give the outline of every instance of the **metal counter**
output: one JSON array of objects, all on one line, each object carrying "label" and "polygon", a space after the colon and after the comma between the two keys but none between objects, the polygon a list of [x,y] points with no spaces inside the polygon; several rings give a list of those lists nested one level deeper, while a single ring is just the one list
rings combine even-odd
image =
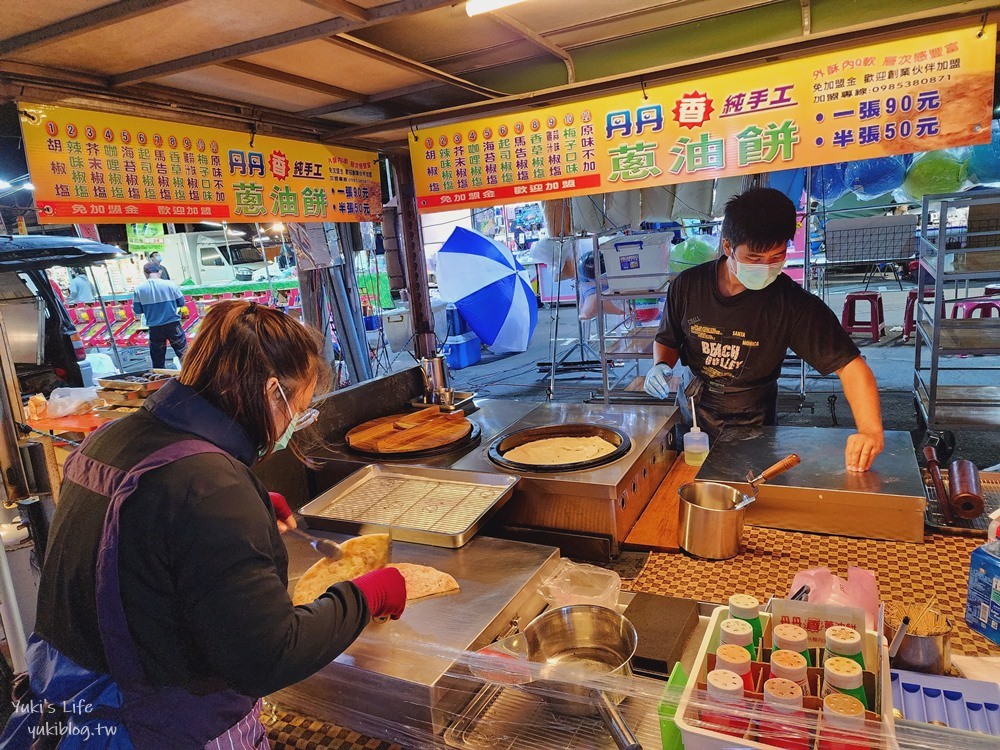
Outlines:
[{"label": "metal counter", "polygon": [[[481,684],[448,675],[454,660],[421,652],[418,644],[435,644],[447,649],[475,650],[508,633],[514,620],[528,621],[544,608],[545,602],[537,593],[538,586],[559,561],[557,548],[479,536],[459,550],[393,542],[392,561],[428,565],[453,575],[461,586],[461,592],[409,603],[401,620],[370,625],[343,655],[308,679],[274,694],[277,701],[291,709],[356,728],[362,716],[389,724],[405,724],[441,733],[449,717],[464,707]],[[303,540],[285,537],[289,555],[290,588],[319,557]],[[316,535],[340,541],[346,536],[316,531]]]},{"label": "metal counter", "polygon": [[767,427],[757,430],[727,430],[711,448],[708,458],[698,473],[697,479],[727,483],[747,491],[746,474],[752,470],[756,474],[793,452],[802,458],[801,464],[761,486],[757,500],[747,508],[746,523],[758,526],[859,537],[907,541],[923,541],[925,496],[922,479],[909,432],[885,432],[885,447],[868,473],[848,472],[845,463],[845,445],[853,430],[845,429],[790,427]]}]

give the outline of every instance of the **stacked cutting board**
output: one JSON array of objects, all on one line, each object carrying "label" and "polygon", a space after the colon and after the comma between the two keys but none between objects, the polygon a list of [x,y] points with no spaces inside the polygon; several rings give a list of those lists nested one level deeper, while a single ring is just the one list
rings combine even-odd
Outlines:
[{"label": "stacked cutting board", "polygon": [[382,455],[407,454],[439,449],[465,439],[472,432],[472,425],[462,412],[442,412],[436,405],[419,411],[386,416],[357,425],[346,434],[346,442],[351,449],[367,454]]},{"label": "stacked cutting board", "polygon": [[107,402],[107,406],[96,410],[99,416],[113,419],[122,417],[135,412],[143,406],[147,397],[164,385],[173,377],[177,375],[177,370],[153,370],[115,375],[105,378],[98,378],[99,389],[96,394]]}]

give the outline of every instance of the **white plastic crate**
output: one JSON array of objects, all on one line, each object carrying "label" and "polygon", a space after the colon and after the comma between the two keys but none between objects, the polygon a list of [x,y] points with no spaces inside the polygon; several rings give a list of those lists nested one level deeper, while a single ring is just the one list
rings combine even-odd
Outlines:
[{"label": "white plastic crate", "polygon": [[[722,621],[729,618],[728,607],[722,606],[714,611],[694,664],[692,672],[679,702],[675,718],[676,724],[681,731],[685,750],[730,750],[735,747],[767,750],[774,747],[748,738],[742,739],[694,725],[688,722],[689,712],[695,710],[692,705],[699,684],[704,684],[708,673],[708,656],[717,650],[719,643],[719,627]],[[884,638],[874,631],[866,631],[863,636],[863,654],[866,664],[879,663],[876,686],[877,697],[876,701],[881,710],[878,718],[885,741],[883,747],[895,747],[895,733],[892,709],[891,678],[888,657],[888,650]],[[762,611],[760,615],[765,635],[769,632],[770,614]]]},{"label": "white plastic crate", "polygon": [[600,250],[603,258],[609,292],[628,292],[659,291],[663,289],[669,278],[669,263],[671,243],[673,232],[621,235],[600,242]]}]

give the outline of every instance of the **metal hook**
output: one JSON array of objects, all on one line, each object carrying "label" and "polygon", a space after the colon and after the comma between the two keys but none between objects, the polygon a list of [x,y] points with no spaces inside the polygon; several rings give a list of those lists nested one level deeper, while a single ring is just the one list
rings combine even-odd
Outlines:
[{"label": "metal hook", "polygon": [[984,34],[985,26],[987,23],[989,12],[983,13],[981,27],[977,35],[977,38],[982,38]]},{"label": "metal hook", "polygon": [[38,122],[38,117],[34,114],[26,110],[22,109],[17,112],[27,118],[31,122]]},{"label": "metal hook", "polygon": [[640,78],[641,89],[643,96],[644,100],[648,101],[649,97],[646,91],[646,83],[644,79]]},{"label": "metal hook", "polygon": [[410,130],[412,137],[413,135],[414,142],[419,142],[419,137],[418,137],[416,128],[412,122],[410,124]]}]

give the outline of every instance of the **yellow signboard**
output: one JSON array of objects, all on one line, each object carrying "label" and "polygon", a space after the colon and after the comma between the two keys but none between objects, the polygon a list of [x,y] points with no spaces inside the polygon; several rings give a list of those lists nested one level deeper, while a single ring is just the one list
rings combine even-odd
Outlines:
[{"label": "yellow signboard", "polygon": [[108,223],[224,221],[261,222],[276,221],[331,222],[378,221],[382,206],[378,159],[374,153],[300,141],[171,122],[20,102],[21,124],[40,223]]},{"label": "yellow signboard", "polygon": [[417,131],[417,141],[410,144],[420,210],[431,211],[649,187],[946,148],[990,141],[997,25],[927,34],[677,83],[653,86],[582,102],[537,109]]}]

